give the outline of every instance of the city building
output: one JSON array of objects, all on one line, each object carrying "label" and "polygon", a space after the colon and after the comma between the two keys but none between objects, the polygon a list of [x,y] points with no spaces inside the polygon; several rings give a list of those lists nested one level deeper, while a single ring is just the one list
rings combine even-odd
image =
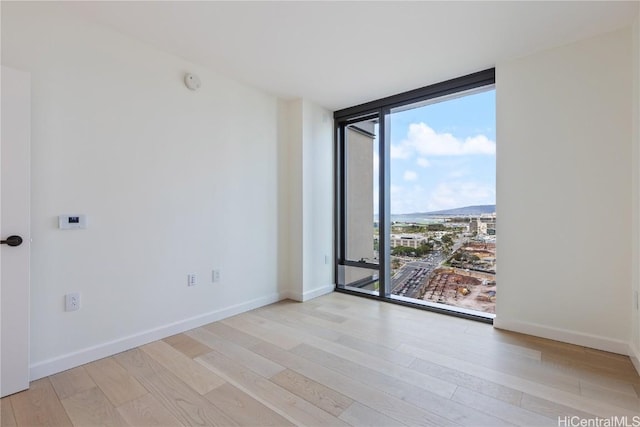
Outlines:
[{"label": "city building", "polygon": [[420,235],[391,235],[391,247],[394,248],[398,246],[403,246],[413,248],[415,249],[422,245],[426,243],[426,239]]},{"label": "city building", "polygon": [[487,233],[488,224],[486,222],[482,222],[480,218],[475,218],[477,219],[474,219],[470,222],[469,229],[472,234],[484,235],[488,234]]}]

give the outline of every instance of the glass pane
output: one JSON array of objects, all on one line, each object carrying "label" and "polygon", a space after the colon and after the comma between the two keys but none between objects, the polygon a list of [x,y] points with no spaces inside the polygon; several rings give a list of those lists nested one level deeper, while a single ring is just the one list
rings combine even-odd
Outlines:
[{"label": "glass pane", "polygon": [[374,269],[363,268],[347,266],[340,266],[339,271],[338,286],[346,289],[353,290],[374,295],[379,295],[378,289],[379,289],[378,271]]},{"label": "glass pane", "polygon": [[346,201],[346,255],[346,259],[351,261],[371,263],[378,263],[378,228],[375,216],[377,212],[378,198],[378,155],[377,120],[368,120],[347,126],[345,133],[345,151],[346,183],[345,187]]},{"label": "glass pane", "polygon": [[495,89],[479,91],[407,106],[392,111],[390,118],[390,153],[391,237],[392,297],[428,305],[443,305],[448,309],[490,316],[495,312],[496,283],[495,228],[496,221],[495,194],[496,141],[495,134]]}]

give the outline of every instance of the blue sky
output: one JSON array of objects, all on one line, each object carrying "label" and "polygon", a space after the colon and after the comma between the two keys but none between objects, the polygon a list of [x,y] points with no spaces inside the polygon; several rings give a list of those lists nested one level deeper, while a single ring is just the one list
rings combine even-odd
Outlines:
[{"label": "blue sky", "polygon": [[[392,114],[391,121],[391,214],[397,214],[430,211],[476,205],[495,203],[495,90],[482,92]],[[377,213],[377,201],[374,210]]]}]

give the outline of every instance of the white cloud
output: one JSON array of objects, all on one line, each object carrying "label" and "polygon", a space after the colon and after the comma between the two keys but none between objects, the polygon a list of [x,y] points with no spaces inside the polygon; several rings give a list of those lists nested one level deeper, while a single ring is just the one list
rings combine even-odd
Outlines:
[{"label": "white cloud", "polygon": [[457,178],[461,178],[466,176],[469,175],[469,171],[464,169],[457,169],[459,170],[454,170],[449,173],[448,173],[447,177],[452,179]]},{"label": "white cloud", "polygon": [[463,139],[457,138],[449,133],[438,133],[424,123],[411,123],[409,127],[406,139],[402,140],[398,145],[391,145],[391,158],[406,159],[415,154],[420,155],[422,160],[429,161],[424,157],[431,156],[448,156],[471,155],[495,155],[496,149],[496,143],[488,138],[484,135],[478,135]]},{"label": "white cloud", "polygon": [[433,190],[419,185],[411,184],[405,186],[391,185],[391,213],[396,214],[435,211],[475,205],[491,204],[495,203],[495,190],[489,186],[475,182],[469,181],[464,182],[453,182],[439,183]]},{"label": "white cloud", "polygon": [[[495,186],[481,181],[476,181],[469,167],[473,162],[467,156],[495,156],[497,143],[481,133],[467,138],[459,138],[448,132],[438,133],[424,123],[414,123],[408,126],[406,137],[396,144],[390,144],[390,158],[415,161],[415,166],[407,166],[411,169],[403,171],[402,180],[391,186],[391,212],[395,214],[434,211],[474,205],[491,204],[495,203]],[[417,168],[430,168],[446,171],[439,177],[442,181],[433,186],[424,184],[433,180],[421,181],[427,176]]]},{"label": "white cloud", "polygon": [[418,176],[417,173],[413,171],[408,170],[404,172],[403,179],[406,181],[413,181],[417,180]]},{"label": "white cloud", "polygon": [[392,144],[390,146],[390,158],[393,159],[405,159],[409,158],[412,154],[412,152],[411,148],[405,145],[401,145],[397,146]]},{"label": "white cloud", "polygon": [[417,162],[418,166],[425,168],[430,166],[431,165],[428,159],[421,157],[419,159],[418,157],[416,164]]},{"label": "white cloud", "polygon": [[455,208],[474,205],[491,204],[495,203],[495,189],[475,182],[448,182],[438,184],[428,197],[428,202],[427,207],[429,211]]},{"label": "white cloud", "polygon": [[424,201],[426,200],[427,194],[422,187],[416,185],[414,186],[401,186],[403,187],[391,185],[391,210],[392,214],[401,213],[409,213],[425,211]]},{"label": "white cloud", "polygon": [[391,184],[390,187],[390,195],[395,195],[400,194],[404,192],[404,187],[396,185]]}]

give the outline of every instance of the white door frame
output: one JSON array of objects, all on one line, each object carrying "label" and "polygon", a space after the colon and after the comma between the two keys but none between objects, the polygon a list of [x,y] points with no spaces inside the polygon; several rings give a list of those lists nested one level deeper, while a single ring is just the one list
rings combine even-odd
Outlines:
[{"label": "white door frame", "polygon": [[30,129],[31,104],[30,74],[25,72],[2,66],[0,75],[1,85],[1,94],[0,185],[0,236],[2,241],[11,235],[20,235],[24,242],[19,246],[11,247],[6,244],[0,245],[0,396],[5,396],[29,388],[29,361],[30,283],[29,279],[30,245]]}]

